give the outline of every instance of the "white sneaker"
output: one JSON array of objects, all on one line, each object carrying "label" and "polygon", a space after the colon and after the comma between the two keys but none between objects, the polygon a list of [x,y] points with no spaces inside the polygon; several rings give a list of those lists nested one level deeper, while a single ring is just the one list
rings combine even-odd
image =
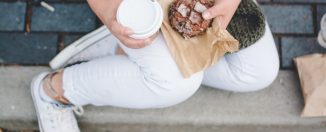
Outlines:
[{"label": "white sneaker", "polygon": [[54,58],[50,61],[50,66],[51,68],[56,70],[57,69],[63,68],[68,65],[71,64],[81,61],[86,61],[97,58],[109,55],[114,55],[118,44],[117,43],[118,41],[105,26],[103,26],[88,34],[77,40],[71,44],[62,51]]},{"label": "white sneaker", "polygon": [[320,30],[317,38],[318,42],[322,47],[326,48],[326,14],[324,14],[321,20],[320,25],[321,30]]},{"label": "white sneaker", "polygon": [[[42,88],[43,80],[49,72],[45,72],[40,74],[34,78],[31,84],[31,92],[38,119],[38,123],[40,131],[41,132],[80,132],[76,119],[73,112],[75,108],[71,105],[63,105],[59,103],[53,102],[48,102],[41,97],[40,94],[40,89]],[[78,114],[82,114],[79,111]],[[81,112],[83,111],[81,108]]]}]

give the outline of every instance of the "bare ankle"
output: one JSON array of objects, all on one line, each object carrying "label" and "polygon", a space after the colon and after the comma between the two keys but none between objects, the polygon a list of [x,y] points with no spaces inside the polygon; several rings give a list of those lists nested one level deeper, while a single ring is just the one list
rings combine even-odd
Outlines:
[{"label": "bare ankle", "polygon": [[51,98],[64,104],[70,104],[70,103],[64,96],[64,89],[63,91],[62,83],[63,71],[59,71],[59,72],[49,74],[45,79],[43,84],[43,88],[46,94],[47,95]]}]

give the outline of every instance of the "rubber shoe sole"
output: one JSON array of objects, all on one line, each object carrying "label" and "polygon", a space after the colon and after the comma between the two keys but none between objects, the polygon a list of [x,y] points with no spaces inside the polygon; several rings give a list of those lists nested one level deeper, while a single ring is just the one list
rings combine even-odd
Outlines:
[{"label": "rubber shoe sole", "polygon": [[49,64],[52,69],[56,70],[62,68],[67,65],[67,62],[73,57],[79,53],[97,42],[110,35],[111,35],[111,33],[107,28],[106,26],[103,26],[99,28],[86,35],[79,39],[74,42],[67,47],[63,50],[56,56],[51,60]]},{"label": "rubber shoe sole", "polygon": [[43,78],[48,74],[48,72],[44,72],[40,74],[33,78],[33,79],[31,83],[31,93],[34,104],[34,105],[36,112],[38,120],[38,124],[40,129],[40,132],[44,132],[42,122],[41,122],[38,108],[37,103],[36,97],[41,95],[36,94],[40,91],[36,91],[42,86],[40,86],[42,83]]}]

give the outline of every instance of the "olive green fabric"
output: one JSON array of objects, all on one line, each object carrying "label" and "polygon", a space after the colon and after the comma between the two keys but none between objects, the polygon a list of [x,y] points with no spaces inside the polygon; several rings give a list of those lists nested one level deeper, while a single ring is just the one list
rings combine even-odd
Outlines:
[{"label": "olive green fabric", "polygon": [[240,43],[240,49],[246,48],[247,47],[253,44],[263,36],[265,32],[265,18],[262,12],[260,7],[252,0],[242,0],[232,19],[227,28],[227,29]]}]

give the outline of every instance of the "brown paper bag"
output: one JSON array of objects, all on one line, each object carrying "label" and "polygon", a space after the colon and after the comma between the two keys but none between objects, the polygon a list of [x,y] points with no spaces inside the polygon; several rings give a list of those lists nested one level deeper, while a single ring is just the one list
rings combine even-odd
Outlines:
[{"label": "brown paper bag", "polygon": [[170,26],[168,15],[168,11],[170,4],[175,0],[158,0],[161,5],[164,12],[164,18],[163,23],[161,27],[161,30],[166,41],[168,47],[181,72],[185,78],[189,77],[193,74],[197,72],[202,71],[216,63],[218,59],[222,57],[225,53],[237,51],[239,47],[239,41],[235,40],[233,36],[229,34],[227,30],[223,30],[219,28],[218,20],[214,19],[212,27],[208,28],[205,34],[186,40]]},{"label": "brown paper bag", "polygon": [[308,55],[296,58],[294,60],[297,67],[298,72],[303,93],[305,105],[303,110],[301,114],[302,117],[326,116],[326,55],[320,54],[311,54],[313,55]]}]

